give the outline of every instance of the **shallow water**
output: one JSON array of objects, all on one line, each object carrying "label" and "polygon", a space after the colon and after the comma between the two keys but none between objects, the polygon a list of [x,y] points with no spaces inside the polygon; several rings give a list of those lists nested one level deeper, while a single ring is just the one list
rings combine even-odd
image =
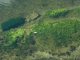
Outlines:
[{"label": "shallow water", "polygon": [[10,0],[0,0],[0,4],[6,3],[10,3]]}]

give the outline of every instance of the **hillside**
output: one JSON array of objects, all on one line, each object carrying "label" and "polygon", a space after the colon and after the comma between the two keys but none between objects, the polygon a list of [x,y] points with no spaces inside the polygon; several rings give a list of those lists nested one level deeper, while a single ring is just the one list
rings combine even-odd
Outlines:
[{"label": "hillside", "polygon": [[78,0],[33,0],[12,0],[11,3],[11,5],[1,5],[0,12],[0,60],[80,60],[80,50],[79,52],[80,48],[80,1]]}]

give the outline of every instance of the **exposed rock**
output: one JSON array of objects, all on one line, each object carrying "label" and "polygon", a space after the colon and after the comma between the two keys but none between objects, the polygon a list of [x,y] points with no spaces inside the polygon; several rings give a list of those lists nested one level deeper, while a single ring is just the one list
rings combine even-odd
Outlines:
[{"label": "exposed rock", "polygon": [[34,12],[26,17],[28,23],[29,22],[33,20],[35,20],[40,17],[40,14],[36,12],[32,11]]}]

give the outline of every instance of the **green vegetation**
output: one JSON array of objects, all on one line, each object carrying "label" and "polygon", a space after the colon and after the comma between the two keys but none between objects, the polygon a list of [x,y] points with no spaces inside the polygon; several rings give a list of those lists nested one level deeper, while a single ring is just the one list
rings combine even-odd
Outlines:
[{"label": "green vegetation", "polygon": [[20,29],[12,30],[11,30],[5,33],[6,43],[3,45],[8,46],[10,46],[15,43],[16,43],[17,40],[22,38],[24,36],[25,30],[26,29],[24,29],[18,28]]},{"label": "green vegetation", "polygon": [[48,11],[47,14],[48,16],[57,18],[58,17],[62,16],[66,16],[67,13],[68,15],[69,10],[65,9],[53,9],[55,10]]},{"label": "green vegetation", "polygon": [[[53,42],[55,43],[51,46],[57,46],[55,47],[62,46],[67,46],[73,42],[79,42],[78,38],[79,40],[79,37],[75,38],[77,39],[72,39],[75,37],[72,35],[80,32],[80,21],[78,20],[67,20],[65,21],[60,21],[58,22],[45,24],[45,23],[38,24],[33,30],[37,32],[36,37],[37,40],[41,40],[38,42],[42,41],[46,42],[51,39],[52,41]],[[46,44],[45,43],[45,45],[46,45]]]},{"label": "green vegetation", "polygon": [[21,17],[16,17],[18,18],[14,18],[10,19],[3,23],[2,24],[1,26],[3,31],[10,30],[8,29],[14,28],[20,26],[25,23],[25,18]]},{"label": "green vegetation", "polygon": [[[4,6],[5,5],[0,5],[0,60],[76,60],[80,60],[76,58],[79,58],[80,54],[80,21],[80,1],[78,0],[33,0],[35,1],[29,0],[12,0],[10,5]],[[39,13],[40,17],[37,17],[37,16]],[[34,19],[36,16],[37,18],[38,19]],[[31,22],[26,22],[29,21]],[[35,15],[36,13],[37,15]]]}]

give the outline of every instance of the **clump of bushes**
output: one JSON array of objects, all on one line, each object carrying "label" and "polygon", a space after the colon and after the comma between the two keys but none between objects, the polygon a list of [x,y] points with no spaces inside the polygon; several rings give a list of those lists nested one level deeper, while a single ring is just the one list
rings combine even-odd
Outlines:
[{"label": "clump of bushes", "polygon": [[62,16],[64,16],[70,11],[66,9],[56,9],[54,10],[48,11],[47,14],[49,17],[55,17],[56,18]]},{"label": "clump of bushes", "polygon": [[18,40],[23,38],[25,30],[26,29],[17,28],[19,29],[13,30],[12,30],[5,32],[5,37],[6,43],[5,41],[5,46],[10,46],[15,43],[17,43]]},{"label": "clump of bushes", "polygon": [[25,23],[25,18],[21,17],[16,17],[18,18],[14,18],[7,20],[7,21],[2,23],[1,26],[3,31],[9,30],[9,29],[18,27],[19,26],[20,26]]},{"label": "clump of bushes", "polygon": [[[43,46],[48,45],[47,47],[49,46],[49,43],[52,43],[53,42],[53,45],[50,45],[50,46],[67,46],[68,44],[71,44],[72,42],[79,42],[79,40],[80,39],[79,36],[76,35],[77,36],[77,38],[74,38],[74,36],[73,35],[80,32],[80,21],[79,20],[65,20],[65,21],[59,21],[54,23],[49,23],[49,24],[42,23],[33,28],[33,30],[37,32],[37,34],[36,34],[36,39],[39,41],[39,44],[41,42],[41,43],[44,42],[46,44]],[[52,41],[50,42],[50,41]],[[78,34],[79,35],[79,34]],[[73,38],[74,38],[74,39]],[[40,41],[39,41],[40,40]],[[41,45],[42,45],[42,44]]]}]

